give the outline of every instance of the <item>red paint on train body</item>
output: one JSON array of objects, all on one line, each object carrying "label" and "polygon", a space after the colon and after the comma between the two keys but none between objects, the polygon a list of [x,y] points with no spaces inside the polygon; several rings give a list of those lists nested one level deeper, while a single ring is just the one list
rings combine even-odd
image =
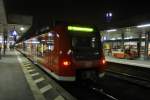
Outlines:
[{"label": "red paint on train body", "polygon": [[[59,80],[71,81],[75,80],[77,75],[77,71],[80,70],[81,77],[85,78],[92,78],[96,76],[98,77],[102,77],[105,71],[106,67],[106,62],[103,53],[101,40],[99,32],[95,27],[87,27],[79,25],[61,24],[57,25],[51,29],[44,33],[39,33],[42,35],[38,35],[29,39],[25,41],[26,51],[20,50],[26,53],[30,58],[41,65],[45,69],[55,78]],[[82,72],[83,73],[87,71],[88,72],[82,76]],[[21,48],[22,46],[22,43],[19,43],[21,46],[17,46]],[[88,75],[88,73],[94,73],[93,72],[97,74],[91,74]],[[90,77],[88,76],[90,75],[92,76]]]}]

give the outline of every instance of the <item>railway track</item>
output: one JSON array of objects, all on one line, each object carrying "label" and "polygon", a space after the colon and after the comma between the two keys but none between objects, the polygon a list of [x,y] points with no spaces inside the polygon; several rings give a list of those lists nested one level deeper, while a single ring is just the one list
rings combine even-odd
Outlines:
[{"label": "railway track", "polygon": [[99,85],[100,80],[96,83],[92,81],[86,80],[88,81],[83,81],[69,82],[71,83],[65,82],[60,83],[62,82],[58,83],[66,90],[76,98],[78,99],[76,100],[121,100],[111,94],[111,92],[110,92],[102,87],[100,83]]},{"label": "railway track", "polygon": [[93,87],[88,87],[91,89],[101,95],[105,97],[109,100],[120,100],[110,94],[105,92],[105,90],[101,88]]},{"label": "railway track", "polygon": [[108,75],[112,76],[121,80],[127,81],[133,84],[135,84],[142,87],[146,88],[150,88],[150,80],[146,78],[141,77],[133,75],[131,75],[127,73],[116,72],[111,70],[107,70],[107,75]]},{"label": "railway track", "polygon": [[112,100],[120,100],[107,93],[102,89],[95,88],[93,87],[92,89],[97,92]]}]

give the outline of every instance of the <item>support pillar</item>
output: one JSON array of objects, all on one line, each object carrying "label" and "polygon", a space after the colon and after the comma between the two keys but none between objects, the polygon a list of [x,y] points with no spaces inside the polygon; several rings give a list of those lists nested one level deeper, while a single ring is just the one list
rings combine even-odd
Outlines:
[{"label": "support pillar", "polygon": [[140,53],[141,49],[141,45],[142,37],[141,39],[142,35],[143,34],[139,33],[139,36],[137,44],[137,53],[139,58],[141,55]]},{"label": "support pillar", "polygon": [[8,33],[6,27],[6,25],[4,25],[3,36],[3,53],[5,57],[7,47],[7,43]]},{"label": "support pillar", "polygon": [[122,30],[121,36],[122,40],[121,45],[123,51],[125,51],[124,42],[124,34]]},{"label": "support pillar", "polygon": [[150,36],[148,31],[146,34],[145,32],[145,47],[144,54],[144,58],[146,61],[149,57],[148,56],[148,48],[149,42],[149,38]]},{"label": "support pillar", "polygon": [[3,30],[3,44],[4,50],[3,51],[5,52],[3,52],[5,56],[5,53],[7,45],[6,40],[7,42],[7,34],[8,36],[7,29],[7,21],[5,7],[4,2],[3,1],[5,0],[0,0],[0,17],[1,15],[0,20],[0,24],[2,24]]}]

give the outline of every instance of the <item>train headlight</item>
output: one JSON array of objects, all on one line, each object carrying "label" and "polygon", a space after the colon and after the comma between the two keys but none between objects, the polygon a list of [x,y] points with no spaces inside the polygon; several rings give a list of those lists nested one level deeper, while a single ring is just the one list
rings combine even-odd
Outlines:
[{"label": "train headlight", "polygon": [[63,66],[67,66],[66,67],[72,64],[71,63],[71,62],[67,60],[65,60],[62,62]]},{"label": "train headlight", "polygon": [[106,60],[104,58],[102,61],[102,64],[106,64]]},{"label": "train headlight", "polygon": [[104,58],[100,60],[100,64],[105,65],[106,64],[106,60]]}]

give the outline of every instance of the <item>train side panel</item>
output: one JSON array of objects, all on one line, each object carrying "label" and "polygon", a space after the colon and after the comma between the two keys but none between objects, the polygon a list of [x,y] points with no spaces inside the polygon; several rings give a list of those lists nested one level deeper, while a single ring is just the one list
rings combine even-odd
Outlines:
[{"label": "train side panel", "polygon": [[[72,66],[71,53],[71,44],[70,40],[71,41],[67,34],[67,31],[65,26],[61,25],[59,27],[58,25],[55,29],[54,27],[54,31],[58,34],[56,36],[58,37],[58,41],[57,41],[59,45],[56,45],[59,47],[55,47],[58,49],[56,50],[55,50],[53,54],[54,56],[53,55],[53,59],[54,61],[56,56],[58,57],[57,69],[57,73],[63,81],[64,80],[75,80],[75,72]],[[65,63],[68,63],[68,65],[65,65]],[[56,55],[57,53],[59,55]]]}]

